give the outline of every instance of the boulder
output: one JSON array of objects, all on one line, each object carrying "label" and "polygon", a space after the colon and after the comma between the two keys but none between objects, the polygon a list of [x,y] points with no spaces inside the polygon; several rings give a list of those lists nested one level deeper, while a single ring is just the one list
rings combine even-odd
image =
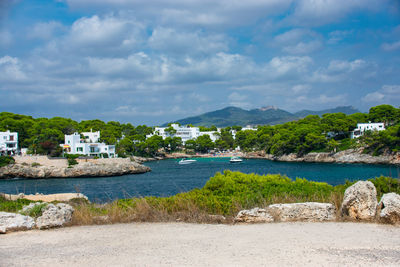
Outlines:
[{"label": "boulder", "polygon": [[27,230],[31,229],[35,226],[35,222],[33,218],[28,216],[24,216],[19,214],[13,213],[4,212],[0,212],[0,233],[5,233],[11,231],[23,230]]},{"label": "boulder", "polygon": [[276,204],[268,206],[267,210],[269,214],[273,217],[275,222],[300,221],[314,222],[319,221],[332,221],[336,219],[336,209],[334,205],[329,203],[306,202],[304,203]]},{"label": "boulder", "polygon": [[48,204],[44,211],[43,210],[42,216],[38,217],[36,221],[36,224],[39,229],[43,229],[62,226],[71,221],[73,212],[75,210],[70,205],[62,203],[60,203],[56,205],[52,204]]},{"label": "boulder", "polygon": [[378,208],[380,211],[379,216],[382,221],[393,224],[400,224],[400,195],[395,193],[388,193],[383,195],[380,202],[379,203]]},{"label": "boulder", "polygon": [[356,220],[372,220],[376,217],[377,198],[377,194],[376,189],[373,183],[369,181],[358,181],[358,182],[346,189],[341,209],[342,209],[342,215],[350,218]]},{"label": "boulder", "polygon": [[265,222],[273,222],[274,218],[265,210],[267,209],[256,208],[254,208],[250,210],[243,210],[238,213],[234,220],[236,222],[256,223]]},{"label": "boulder", "polygon": [[18,212],[24,215],[28,215],[32,210],[33,209],[37,206],[43,206],[42,209],[44,209],[47,204],[48,203],[37,202],[33,202],[35,203],[30,203],[30,204],[23,207],[23,208]]}]

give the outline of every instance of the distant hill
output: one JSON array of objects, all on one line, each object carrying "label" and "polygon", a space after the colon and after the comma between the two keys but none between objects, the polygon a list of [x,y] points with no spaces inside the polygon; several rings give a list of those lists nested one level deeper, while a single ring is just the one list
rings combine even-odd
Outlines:
[{"label": "distant hill", "polygon": [[303,118],[309,115],[317,115],[321,116],[326,113],[340,113],[338,112],[344,113],[348,115],[361,112],[352,106],[339,106],[339,107],[317,111],[306,110],[302,110],[298,112],[294,113],[295,116],[301,118]]},{"label": "distant hill", "polygon": [[[304,110],[294,113],[294,114],[284,110],[272,106],[269,106],[258,109],[246,110],[236,107],[227,107],[223,109],[210,112],[195,116],[182,119],[175,121],[183,125],[191,124],[195,126],[204,126],[209,127],[213,125],[220,127],[224,127],[238,125],[238,126],[255,125],[272,125],[279,124],[299,119],[311,115],[320,115],[327,113],[331,113],[342,112],[348,114],[352,114],[360,111],[350,106],[344,107],[340,107],[319,111]],[[166,123],[162,126],[166,126],[169,123]]]}]

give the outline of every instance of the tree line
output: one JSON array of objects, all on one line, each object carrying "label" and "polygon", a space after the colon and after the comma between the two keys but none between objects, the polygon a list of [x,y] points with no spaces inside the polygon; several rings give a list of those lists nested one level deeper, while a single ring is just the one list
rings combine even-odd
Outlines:
[{"label": "tree line", "polygon": [[[203,135],[194,140],[189,140],[183,145],[181,138],[177,137],[168,137],[164,140],[159,136],[155,135],[146,139],[146,135],[153,133],[153,128],[145,125],[134,126],[129,123],[124,124],[114,121],[104,122],[100,120],[86,120],[79,122],[66,118],[59,117],[49,118],[34,118],[30,116],[16,114],[5,112],[0,113],[0,131],[11,130],[19,133],[19,147],[25,147],[29,148],[30,153],[57,156],[62,154],[62,148],[58,145],[64,143],[64,135],[76,132],[101,131],[101,141],[107,144],[116,144],[118,155],[123,156],[137,155],[142,156],[155,156],[161,153],[166,153],[184,150],[188,153],[204,153],[214,149],[218,151],[234,149],[239,146],[242,151],[264,151],[269,154],[278,155],[293,153],[301,156],[310,152],[329,152],[364,146],[366,151],[377,155],[386,152],[400,151],[400,110],[390,105],[379,105],[370,109],[368,113],[357,113],[350,115],[342,113],[332,113],[324,114],[321,118],[317,115],[310,115],[302,119],[278,125],[272,125],[259,126],[256,131],[252,130],[242,131],[240,126],[222,128],[219,134],[219,139],[213,142],[209,135]],[[370,122],[384,122],[387,130],[377,132],[369,132],[357,139],[350,139],[350,132],[360,123]],[[216,127],[206,128],[204,127],[200,130],[216,130]],[[232,133],[236,133],[235,139]]]}]

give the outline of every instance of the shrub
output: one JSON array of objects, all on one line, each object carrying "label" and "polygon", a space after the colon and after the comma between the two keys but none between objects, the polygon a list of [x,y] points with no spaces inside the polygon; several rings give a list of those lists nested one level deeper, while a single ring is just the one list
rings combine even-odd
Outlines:
[{"label": "shrub", "polygon": [[45,203],[41,203],[41,204],[34,205],[33,207],[24,212],[19,212],[23,215],[29,216],[35,218],[37,218],[41,216],[44,210],[47,206],[49,204]]},{"label": "shrub", "polygon": [[28,205],[33,202],[34,201],[32,201],[25,199],[19,199],[15,201],[8,200],[1,196],[0,197],[0,211],[9,212],[17,212],[23,208],[23,206]]},{"label": "shrub", "polygon": [[0,156],[0,167],[2,167],[6,166],[10,164],[14,164],[15,161],[13,157],[9,156]]},{"label": "shrub", "polygon": [[41,166],[42,165],[36,162],[34,162],[30,165],[33,167]]},{"label": "shrub", "polygon": [[77,154],[65,154],[64,157],[66,157],[68,161],[68,166],[71,167],[74,165],[76,165],[79,163],[76,161],[76,157],[77,158],[81,155]]}]

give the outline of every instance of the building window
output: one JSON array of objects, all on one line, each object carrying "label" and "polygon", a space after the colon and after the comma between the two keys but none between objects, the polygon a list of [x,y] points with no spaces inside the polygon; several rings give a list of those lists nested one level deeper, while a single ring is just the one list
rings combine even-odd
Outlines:
[{"label": "building window", "polygon": [[14,141],[14,136],[12,135],[10,135],[10,141]]},{"label": "building window", "polygon": [[83,152],[83,147],[77,147],[76,150],[78,152]]}]

